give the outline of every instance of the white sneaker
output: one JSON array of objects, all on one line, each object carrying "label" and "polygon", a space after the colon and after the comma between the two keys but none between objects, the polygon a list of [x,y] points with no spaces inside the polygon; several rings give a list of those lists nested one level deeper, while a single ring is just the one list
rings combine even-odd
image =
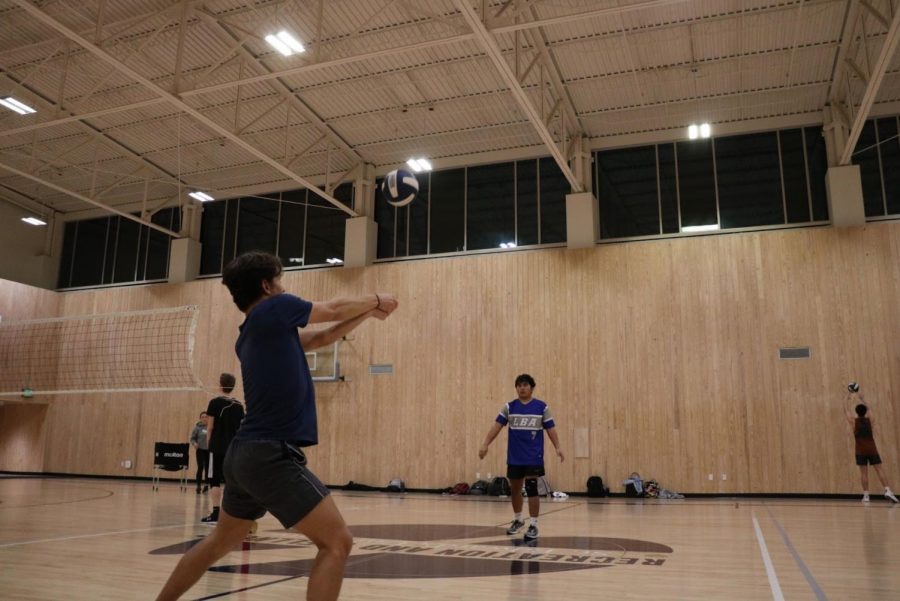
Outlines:
[{"label": "white sneaker", "polygon": [[894,503],[899,503],[898,498],[894,495],[890,489],[891,488],[885,488],[884,496],[890,500]]},{"label": "white sneaker", "polygon": [[862,499],[862,503],[868,503],[870,502],[870,498],[868,493],[867,493],[863,495]]}]

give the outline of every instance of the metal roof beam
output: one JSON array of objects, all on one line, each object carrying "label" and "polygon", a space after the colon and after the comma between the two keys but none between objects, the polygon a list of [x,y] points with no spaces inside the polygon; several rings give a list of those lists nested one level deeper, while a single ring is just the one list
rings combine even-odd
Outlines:
[{"label": "metal roof beam", "polygon": [[900,36],[900,10],[896,10],[878,56],[865,83],[866,87],[860,102],[840,159],[840,165],[849,165],[852,154],[881,85],[888,67],[896,51]]},{"label": "metal roof beam", "polygon": [[[280,95],[289,102],[291,107],[311,123],[321,132],[325,134],[332,143],[356,160],[362,162],[364,158],[355,150],[329,125],[294,93],[292,89],[280,79],[277,78],[269,81],[271,87]],[[203,20],[216,27],[228,37],[229,41],[236,42],[240,41],[239,36],[235,35],[228,25],[223,23],[213,15],[201,9],[193,11]],[[258,67],[266,72],[271,73],[271,69],[241,43],[238,47],[238,52]]]},{"label": "metal roof beam", "polygon": [[192,117],[213,131],[223,136],[253,156],[331,203],[351,216],[358,216],[355,211],[312,184],[307,180],[225,128],[147,78],[98,47],[33,5],[27,0],[12,0],[15,4],[43,23],[67,37],[122,73],[138,82],[147,89],[166,100],[171,104]]},{"label": "metal roof beam", "polygon": [[[475,34],[477,40],[505,82],[516,101],[527,117],[568,181],[574,192],[581,192],[584,188],[582,182],[578,179],[568,164],[567,159],[560,150],[551,133],[545,125],[541,116],[532,104],[504,57],[500,48],[493,36],[485,27],[472,7],[468,4],[468,0],[453,0],[457,7]],[[562,137],[566,136],[563,130]]]},{"label": "metal roof beam", "polygon": [[108,211],[130,220],[159,231],[174,238],[180,238],[179,234],[146,220],[142,219],[72,190],[63,187],[18,169],[10,165],[0,163],[0,168],[10,172],[16,175],[30,180],[59,192]]}]

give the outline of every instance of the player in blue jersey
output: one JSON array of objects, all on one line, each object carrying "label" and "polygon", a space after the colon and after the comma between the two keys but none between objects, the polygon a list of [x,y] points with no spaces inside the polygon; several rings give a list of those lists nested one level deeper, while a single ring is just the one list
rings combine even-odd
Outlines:
[{"label": "player in blue jersey", "polygon": [[[306,586],[308,600],[329,601],[339,598],[345,564],[352,546],[352,537],[328,490],[308,468],[302,448],[318,444],[315,392],[304,352],[325,346],[343,337],[369,317],[384,319],[398,307],[393,295],[380,293],[314,303],[285,292],[281,283],[282,265],[278,257],[263,252],[250,252],[233,259],[223,271],[223,283],[227,286],[237,307],[246,315],[235,347],[241,366],[247,413],[224,458],[225,488],[221,511],[215,530],[184,555],[159,594],[158,601],[177,600],[215,562],[244,540],[254,521],[270,511],[286,529],[292,529],[308,537],[319,549]],[[336,322],[330,328],[315,330],[298,330],[316,322]]]},{"label": "player in blue jersey", "polygon": [[528,542],[538,539],[538,519],[540,507],[537,478],[544,475],[544,430],[555,447],[560,462],[565,460],[555,428],[555,424],[547,404],[543,401],[533,397],[535,381],[529,374],[521,374],[516,378],[515,383],[518,398],[504,405],[486,436],[479,450],[479,456],[482,460],[487,454],[488,448],[504,426],[509,425],[507,459],[507,476],[510,481],[514,519],[506,533],[511,535],[516,533],[525,525],[522,514],[523,504],[523,484],[528,496],[530,523],[523,538]]}]

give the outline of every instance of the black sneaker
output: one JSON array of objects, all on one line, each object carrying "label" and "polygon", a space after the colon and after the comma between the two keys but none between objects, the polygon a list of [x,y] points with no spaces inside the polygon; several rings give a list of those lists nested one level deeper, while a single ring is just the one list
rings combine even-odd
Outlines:
[{"label": "black sneaker", "polygon": [[532,541],[537,539],[539,535],[536,525],[530,525],[526,531],[524,535],[524,541]]},{"label": "black sneaker", "polygon": [[509,536],[515,534],[525,525],[523,521],[514,519],[509,527],[506,532]]},{"label": "black sneaker", "polygon": [[202,489],[202,493],[207,493],[209,489],[208,485],[204,485]]},{"label": "black sneaker", "polygon": [[200,519],[201,523],[210,524],[214,524],[218,522],[219,515],[217,511],[213,511],[207,516]]}]

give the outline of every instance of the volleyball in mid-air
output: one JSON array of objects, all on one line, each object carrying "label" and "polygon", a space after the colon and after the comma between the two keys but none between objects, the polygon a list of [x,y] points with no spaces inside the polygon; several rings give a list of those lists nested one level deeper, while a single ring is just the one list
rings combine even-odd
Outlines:
[{"label": "volleyball in mid-air", "polygon": [[848,391],[852,393],[858,393],[860,388],[858,383],[853,381],[851,381],[848,385]]},{"label": "volleyball in mid-air", "polygon": [[397,169],[388,173],[383,180],[381,185],[382,193],[387,202],[396,207],[402,207],[411,203],[416,197],[418,193],[419,187],[418,181],[412,173],[403,169]]}]

